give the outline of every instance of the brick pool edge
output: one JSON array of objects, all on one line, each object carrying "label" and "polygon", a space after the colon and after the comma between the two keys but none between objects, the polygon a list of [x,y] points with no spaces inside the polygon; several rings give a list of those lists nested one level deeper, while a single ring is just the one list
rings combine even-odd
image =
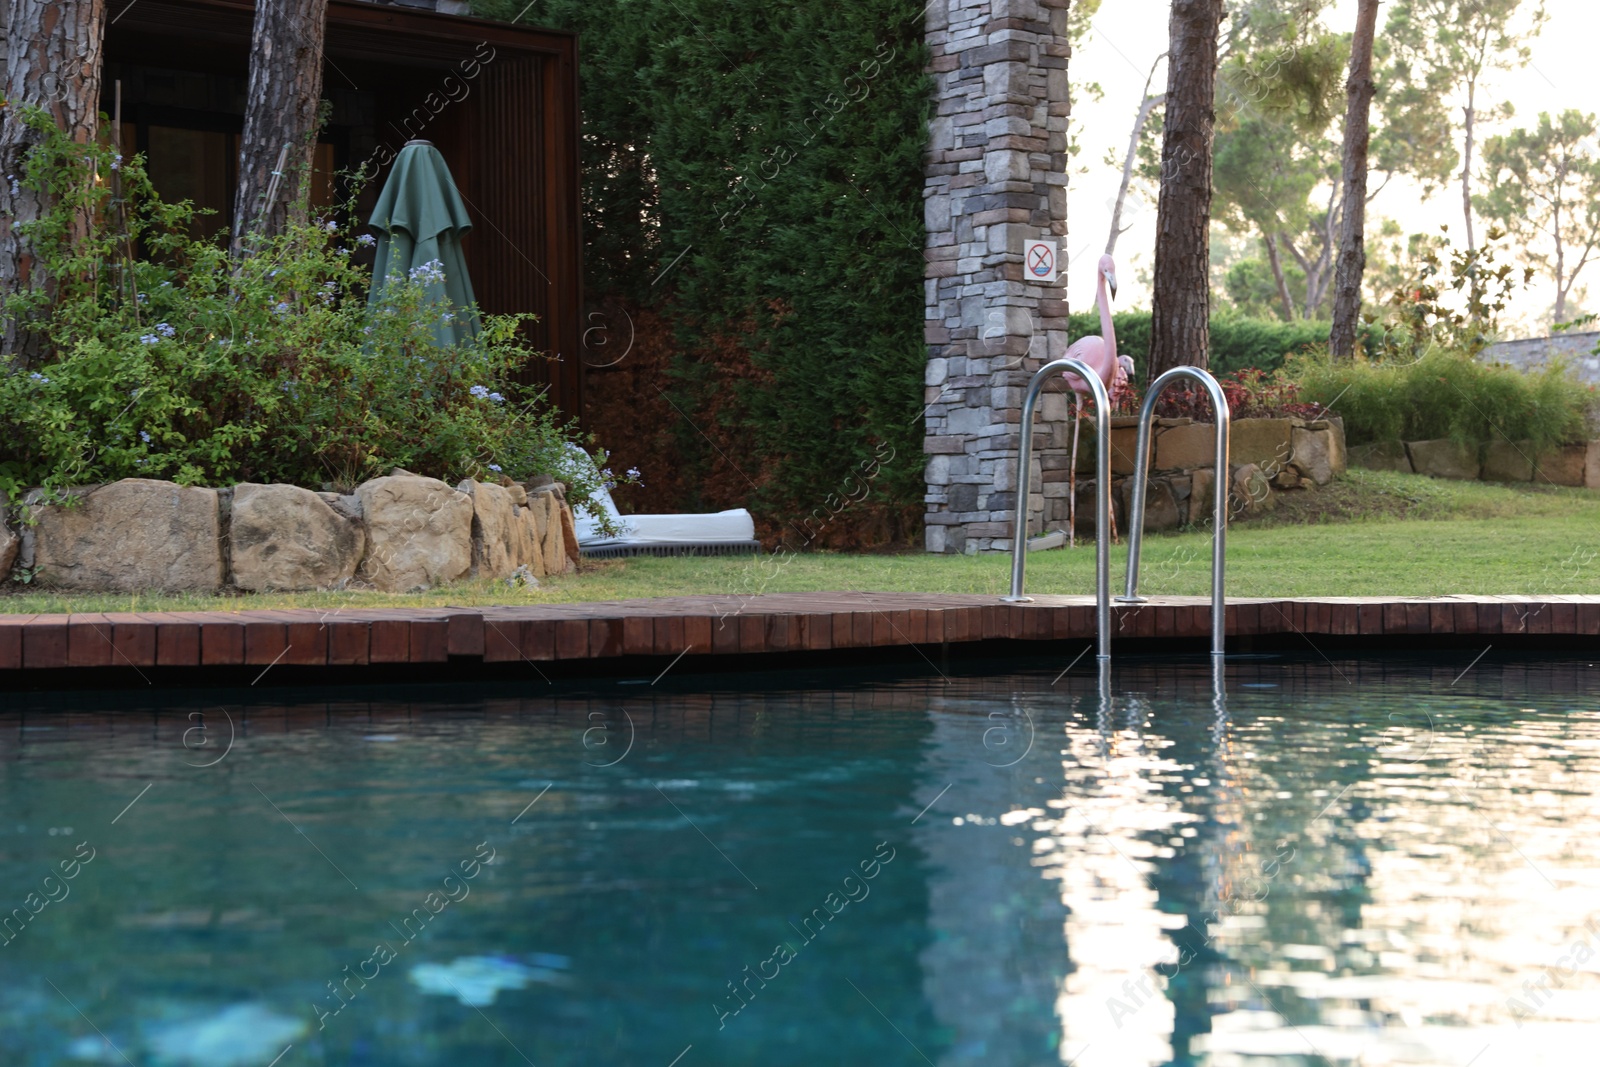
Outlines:
[{"label": "brick pool edge", "polygon": [[[946,654],[991,649],[1044,650],[1054,643],[1093,639],[1093,598],[1082,596],[1037,596],[1031,604],[1013,605],[985,595],[832,592],[734,596],[701,596],[570,604],[414,609],[284,610],[0,616],[0,689],[104,685],[127,670],[158,674],[163,684],[224,680],[247,684],[271,668],[300,679],[337,674],[375,680],[408,669],[432,667],[493,676],[499,664],[559,673],[609,671],[628,661],[690,659],[702,665],[726,666],[827,660],[829,653],[866,650],[922,655],[929,645]],[[1474,644],[1482,641],[1600,651],[1600,597],[1551,595],[1402,598],[1239,598],[1226,604],[1230,653],[1265,647],[1393,648],[1397,643]],[[1116,644],[1129,651],[1201,651],[1209,632],[1209,601],[1201,597],[1157,597],[1140,606],[1113,605]]]}]

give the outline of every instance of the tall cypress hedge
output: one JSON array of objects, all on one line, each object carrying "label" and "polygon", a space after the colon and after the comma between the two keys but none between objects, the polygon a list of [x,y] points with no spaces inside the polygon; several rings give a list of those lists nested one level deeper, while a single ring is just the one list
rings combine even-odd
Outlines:
[{"label": "tall cypress hedge", "polygon": [[[826,515],[826,544],[897,540],[913,537],[922,510],[923,238],[921,165],[930,92],[919,0],[865,0],[774,5],[767,0],[539,0],[522,21],[579,32],[582,82],[586,298],[621,345],[624,329],[636,343],[626,362],[590,378],[589,421],[621,466],[639,466],[654,494],[631,501],[657,507],[751,507],[769,536],[787,528],[790,543],[805,542]],[[527,0],[474,0],[478,14],[509,19]],[[670,330],[672,342],[634,336],[640,330]],[[841,505],[869,477],[866,499]]]}]

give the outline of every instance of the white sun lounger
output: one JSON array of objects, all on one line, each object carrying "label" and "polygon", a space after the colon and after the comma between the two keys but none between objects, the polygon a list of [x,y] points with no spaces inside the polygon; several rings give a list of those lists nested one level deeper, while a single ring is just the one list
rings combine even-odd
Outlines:
[{"label": "white sun lounger", "polygon": [[760,551],[751,514],[743,508],[703,514],[620,514],[608,492],[603,490],[593,497],[602,511],[622,532],[616,536],[608,535],[600,528],[600,521],[585,508],[574,508],[574,522],[581,555],[585,558],[613,558],[640,555],[727,555],[754,554]]}]

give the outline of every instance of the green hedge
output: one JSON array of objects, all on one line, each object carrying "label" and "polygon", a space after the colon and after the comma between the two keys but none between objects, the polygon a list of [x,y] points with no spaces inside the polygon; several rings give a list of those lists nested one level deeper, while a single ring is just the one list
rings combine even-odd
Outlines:
[{"label": "green hedge", "polygon": [[[683,505],[747,504],[776,523],[822,504],[850,475],[893,451],[874,482],[873,501],[920,514],[922,493],[923,253],[921,160],[931,96],[920,0],[879,0],[775,5],[765,0],[542,0],[523,21],[579,31],[581,57],[587,298],[592,307],[611,299],[647,304],[665,313],[676,334],[675,363],[664,386],[678,410],[680,463],[703,498]],[[750,477],[725,490],[739,499],[706,499],[709,468],[729,463]],[[479,14],[514,17],[527,0],[474,0]]]},{"label": "green hedge", "polygon": [[1531,373],[1507,365],[1487,363],[1443,349],[1434,349],[1415,361],[1362,360],[1333,362],[1323,356],[1305,356],[1292,360],[1285,373],[1298,386],[1301,399],[1329,404],[1343,417],[1349,444],[1450,438],[1465,447],[1481,450],[1494,440],[1530,441],[1538,452],[1587,437],[1587,415],[1600,401],[1596,388],[1576,380],[1559,360]]},{"label": "green hedge", "polygon": [[[1270,373],[1283,366],[1286,356],[1308,349],[1325,348],[1329,339],[1330,323],[1326,321],[1303,321],[1288,323],[1224,314],[1212,316],[1210,370],[1219,377],[1249,368],[1257,368]],[[1137,381],[1143,386],[1151,331],[1151,313],[1147,311],[1130,311],[1113,314],[1119,353],[1129,355],[1135,360]],[[1070,334],[1073,339],[1100,332],[1098,311],[1070,315]],[[1375,347],[1382,330],[1370,326],[1369,347]]]}]

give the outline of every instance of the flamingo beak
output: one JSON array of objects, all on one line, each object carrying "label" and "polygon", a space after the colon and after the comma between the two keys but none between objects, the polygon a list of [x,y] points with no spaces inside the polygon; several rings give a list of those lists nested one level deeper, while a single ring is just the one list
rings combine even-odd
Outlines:
[{"label": "flamingo beak", "polygon": [[1109,287],[1110,296],[1114,301],[1117,291],[1117,280],[1114,272],[1110,271],[1105,271],[1104,275]]}]

